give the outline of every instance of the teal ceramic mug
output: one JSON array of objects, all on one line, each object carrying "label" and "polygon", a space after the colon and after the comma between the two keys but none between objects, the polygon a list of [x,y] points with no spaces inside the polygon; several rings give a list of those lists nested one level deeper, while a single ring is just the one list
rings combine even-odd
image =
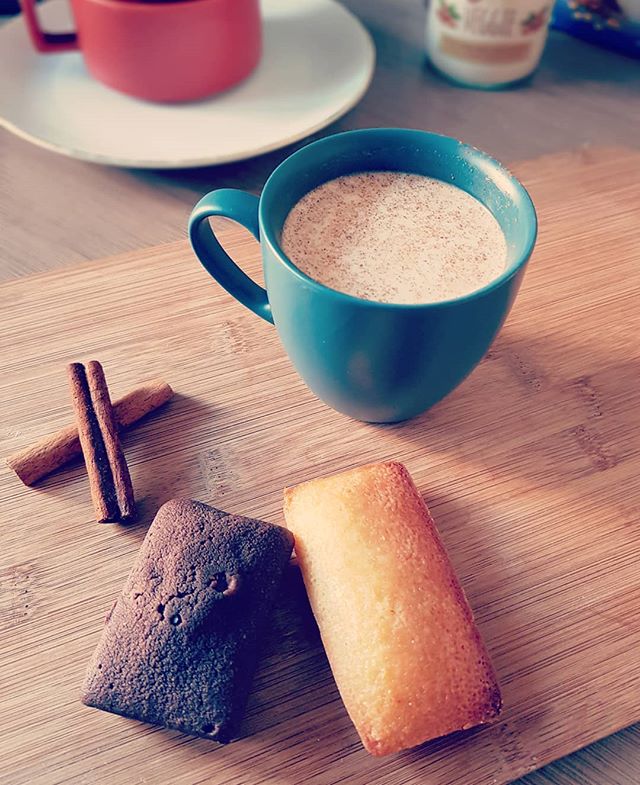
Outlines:
[{"label": "teal ceramic mug", "polygon": [[[524,187],[500,164],[482,152],[449,137],[409,129],[368,129],[341,133],[316,141],[292,154],[270,175],[260,197],[232,189],[214,190],[203,197],[194,208],[188,225],[192,247],[204,267],[227,291],[262,318],[275,324],[281,341],[296,370],[313,392],[331,407],[358,420],[373,422],[397,422],[420,414],[452,391],[482,359],[508,314],[518,290],[536,238],[537,224],[534,206]],[[282,228],[290,209],[308,192],[330,179],[358,172],[385,170],[428,175],[458,186],[480,200],[498,220],[507,240],[508,257],[504,273],[487,285],[471,294],[448,301],[413,305],[389,304],[360,299],[331,289],[306,276],[287,258],[280,245]],[[215,237],[207,218],[221,215],[244,225],[260,241],[266,290],[253,281],[228,256]]]}]

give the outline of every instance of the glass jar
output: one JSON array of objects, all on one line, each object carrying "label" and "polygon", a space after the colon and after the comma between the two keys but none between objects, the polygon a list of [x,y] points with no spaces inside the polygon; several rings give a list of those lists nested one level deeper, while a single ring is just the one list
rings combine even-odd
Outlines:
[{"label": "glass jar", "polygon": [[528,77],[537,67],[545,45],[552,0],[431,0],[428,12],[426,42],[427,53],[435,68],[451,79],[469,86],[487,88],[505,87]]}]

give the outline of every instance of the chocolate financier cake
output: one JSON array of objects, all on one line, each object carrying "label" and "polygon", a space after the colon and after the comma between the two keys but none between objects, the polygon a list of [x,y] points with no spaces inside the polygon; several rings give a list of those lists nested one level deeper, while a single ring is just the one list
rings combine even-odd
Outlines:
[{"label": "chocolate financier cake", "polygon": [[108,616],[102,638],[90,662],[81,700],[86,705],[225,743],[237,733],[256,663],[259,639],[267,620],[284,567],[289,561],[294,537],[281,527],[246,517],[231,515],[198,502],[184,499],[167,502],[157,513],[122,592]]}]

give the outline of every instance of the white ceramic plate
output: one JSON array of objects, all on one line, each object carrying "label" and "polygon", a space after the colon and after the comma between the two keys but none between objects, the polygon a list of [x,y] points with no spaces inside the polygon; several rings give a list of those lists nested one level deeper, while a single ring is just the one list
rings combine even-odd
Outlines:
[{"label": "white ceramic plate", "polygon": [[[87,73],[80,53],[36,54],[28,40],[23,20],[19,17],[0,28],[0,124],[23,138],[65,155],[104,164],[150,168],[192,167],[240,160],[290,144],[326,126],[354,106],[366,91],[373,72],[375,57],[372,41],[359,21],[334,0],[263,0],[264,52],[260,66],[248,80],[224,94],[200,102],[173,106],[148,103],[122,95],[93,80]],[[41,6],[39,12],[45,29],[56,31],[73,28],[66,0],[54,0]]]}]

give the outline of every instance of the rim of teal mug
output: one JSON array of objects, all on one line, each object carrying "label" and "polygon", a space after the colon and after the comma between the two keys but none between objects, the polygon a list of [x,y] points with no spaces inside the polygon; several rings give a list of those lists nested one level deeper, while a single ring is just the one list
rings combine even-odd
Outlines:
[{"label": "rim of teal mug", "polygon": [[[259,223],[261,233],[279,262],[312,288],[330,295],[347,303],[392,310],[407,309],[428,309],[449,307],[474,300],[498,288],[519,273],[532,255],[538,232],[538,222],[535,206],[526,188],[502,163],[480,149],[449,136],[419,129],[384,127],[351,130],[327,136],[306,145],[289,156],[274,169],[263,187],[259,202]],[[312,149],[331,145],[336,139],[348,136],[382,135],[387,134],[411,135],[416,134],[436,140],[445,140],[456,143],[474,159],[483,161],[507,178],[518,195],[518,207],[529,213],[531,220],[525,244],[525,249],[518,260],[496,278],[484,286],[460,297],[427,303],[389,303],[361,298],[331,288],[310,277],[292,262],[270,231],[271,227],[265,216],[266,205],[271,198],[271,190],[277,187],[277,182],[285,170],[309,154]]]}]

